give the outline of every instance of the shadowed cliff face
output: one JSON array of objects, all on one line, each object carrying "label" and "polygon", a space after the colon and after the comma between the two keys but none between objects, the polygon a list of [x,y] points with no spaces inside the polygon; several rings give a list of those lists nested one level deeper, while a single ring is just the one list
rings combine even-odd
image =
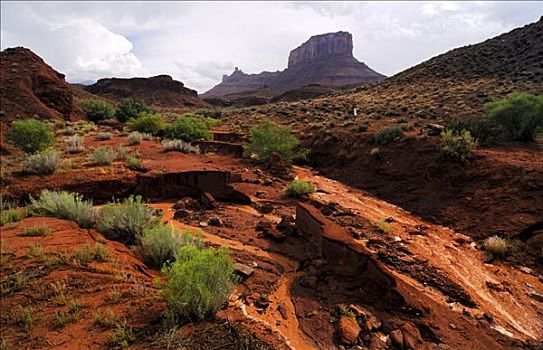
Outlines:
[{"label": "shadowed cliff face", "polygon": [[337,32],[313,36],[306,42],[290,52],[287,69],[276,72],[264,72],[257,74],[247,74],[237,68],[230,76],[224,76],[222,82],[201,96],[205,97],[222,96],[238,93],[263,89],[268,89],[278,95],[283,92],[312,84],[318,84],[334,86],[338,86],[377,81],[386,77],[376,72],[363,63],[354,58],[352,54],[353,49],[352,36],[349,32]]}]

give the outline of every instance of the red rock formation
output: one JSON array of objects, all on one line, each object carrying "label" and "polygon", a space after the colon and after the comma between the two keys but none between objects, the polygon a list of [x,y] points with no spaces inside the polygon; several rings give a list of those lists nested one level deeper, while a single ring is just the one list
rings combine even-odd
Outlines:
[{"label": "red rock formation", "polygon": [[64,75],[56,71],[30,50],[22,47],[6,49],[0,53],[1,66],[0,93],[1,108],[0,116],[2,124],[12,122],[13,120],[33,117],[44,119],[76,119],[81,116],[81,112],[75,105],[70,85],[64,79]]},{"label": "red rock formation", "polygon": [[318,84],[338,86],[376,81],[386,77],[374,71],[366,65],[353,57],[352,52],[353,47],[351,34],[347,32],[338,32],[314,36],[297,48],[290,52],[287,69],[277,72],[263,72],[259,74],[246,74],[237,68],[230,76],[223,76],[222,82],[202,95],[206,98],[226,95],[248,91],[267,89],[277,93],[277,94],[311,84]]},{"label": "red rock formation", "polygon": [[130,78],[126,79],[120,78],[107,78],[98,80],[95,84],[85,87],[85,90],[96,95],[118,101],[127,98],[141,99],[150,104],[161,107],[170,108],[199,107],[198,108],[206,107],[206,103],[199,99],[196,91],[185,87],[183,83],[175,80],[170,75],[161,75],[147,78]]}]

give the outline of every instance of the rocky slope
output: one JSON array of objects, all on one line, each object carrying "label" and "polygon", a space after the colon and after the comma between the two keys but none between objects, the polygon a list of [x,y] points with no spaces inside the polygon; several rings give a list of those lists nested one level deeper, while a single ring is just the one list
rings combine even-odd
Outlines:
[{"label": "rocky slope", "polygon": [[369,82],[381,80],[384,76],[374,71],[366,65],[352,56],[353,47],[351,34],[346,32],[338,32],[314,36],[297,48],[291,51],[288,62],[288,66],[285,70],[278,72],[263,72],[259,74],[246,74],[237,68],[230,76],[223,76],[222,82],[202,95],[206,98],[226,95],[236,93],[267,88],[280,93],[307,85],[316,84],[339,86],[356,83]]},{"label": "rocky slope", "polygon": [[81,112],[75,105],[70,86],[64,79],[64,75],[56,71],[30,50],[22,47],[6,49],[0,53],[1,66],[0,93],[1,108],[0,115],[2,123],[7,123],[20,118],[36,117],[44,119],[74,119],[81,116]]},{"label": "rocky slope", "polygon": [[206,107],[205,102],[198,98],[196,91],[185,87],[182,82],[174,80],[171,76],[165,75],[161,75],[147,78],[106,78],[98,80],[95,84],[86,86],[85,90],[93,94],[107,98],[115,101],[119,101],[125,98],[130,98],[141,99],[148,103],[159,107],[170,108],[179,108],[194,107],[201,108]]},{"label": "rocky slope", "polygon": [[[514,143],[482,147],[475,152],[475,159],[468,165],[442,159],[438,151],[439,133],[432,133],[430,124],[446,125],[447,118],[471,120],[482,118],[484,104],[515,91],[543,94],[541,50],[543,22],[539,21],[478,44],[455,49],[378,83],[358,88],[348,93],[299,102],[278,104],[227,111],[224,118],[226,124],[245,131],[260,118],[272,118],[281,123],[292,125],[303,139],[303,145],[311,150],[310,161],[326,175],[365,190],[429,220],[460,230],[476,237],[485,237],[496,233],[514,238],[540,222],[543,215],[543,163],[541,159],[543,145]],[[373,138],[384,126],[402,125],[404,136],[386,145],[375,145]]]}]

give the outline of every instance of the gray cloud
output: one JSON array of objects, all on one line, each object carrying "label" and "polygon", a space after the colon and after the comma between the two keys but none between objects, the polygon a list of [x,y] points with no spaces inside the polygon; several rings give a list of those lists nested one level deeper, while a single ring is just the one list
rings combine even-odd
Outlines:
[{"label": "gray cloud", "polygon": [[235,65],[249,73],[255,73],[265,70],[273,71],[285,68],[289,51],[308,39],[312,35],[346,29],[354,35],[354,56],[383,74],[391,75],[452,48],[478,42],[539,19],[543,10],[543,2],[255,2],[1,2],[1,47],[26,46],[33,50],[59,71],[65,73],[70,81],[81,81],[110,76],[124,77],[169,74],[202,93],[220,81],[223,74],[230,73]]}]

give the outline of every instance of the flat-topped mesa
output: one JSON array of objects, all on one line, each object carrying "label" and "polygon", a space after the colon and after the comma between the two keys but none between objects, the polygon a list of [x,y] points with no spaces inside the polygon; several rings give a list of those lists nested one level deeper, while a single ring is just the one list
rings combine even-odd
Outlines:
[{"label": "flat-topped mesa", "polygon": [[310,61],[316,58],[331,56],[347,56],[352,57],[353,46],[352,35],[347,32],[339,31],[341,32],[331,33],[313,36],[307,41],[295,49],[290,52],[288,63],[288,69],[296,65]]},{"label": "flat-topped mesa", "polygon": [[170,75],[160,75],[146,78],[137,77],[135,78],[106,78],[98,80],[95,84],[84,87],[87,92],[103,97],[118,101],[127,98],[132,98],[139,99],[156,106],[168,108],[177,108],[192,107],[203,108],[207,105],[198,98],[196,91],[188,88],[180,81],[174,80]]}]

